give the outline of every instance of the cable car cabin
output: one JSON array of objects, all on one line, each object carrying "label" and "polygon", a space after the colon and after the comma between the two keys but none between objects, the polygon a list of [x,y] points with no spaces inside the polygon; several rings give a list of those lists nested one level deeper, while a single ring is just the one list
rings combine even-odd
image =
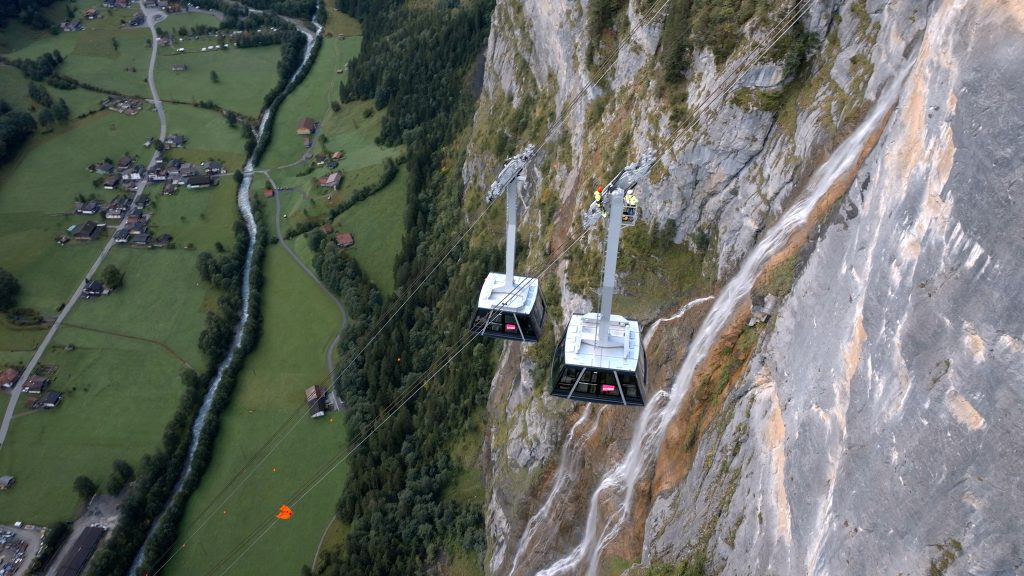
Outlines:
[{"label": "cable car cabin", "polygon": [[646,360],[638,323],[617,315],[611,315],[607,342],[602,346],[598,345],[598,325],[600,314],[591,313],[584,315],[572,315],[565,333],[554,354],[552,365],[552,396],[579,401],[632,406],[644,406],[646,399]]},{"label": "cable car cabin", "polygon": [[493,272],[487,276],[478,298],[478,306],[469,330],[484,336],[524,342],[537,342],[541,336],[546,313],[545,306],[540,291],[538,278],[514,276],[514,287],[506,287],[506,274]]}]

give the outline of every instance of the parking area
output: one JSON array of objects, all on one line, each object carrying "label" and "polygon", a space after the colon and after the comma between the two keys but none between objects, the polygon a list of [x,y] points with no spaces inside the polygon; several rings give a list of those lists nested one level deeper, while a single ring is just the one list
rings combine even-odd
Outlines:
[{"label": "parking area", "polygon": [[20,576],[27,573],[32,560],[38,552],[42,536],[41,531],[35,528],[29,528],[0,525],[0,576]]}]

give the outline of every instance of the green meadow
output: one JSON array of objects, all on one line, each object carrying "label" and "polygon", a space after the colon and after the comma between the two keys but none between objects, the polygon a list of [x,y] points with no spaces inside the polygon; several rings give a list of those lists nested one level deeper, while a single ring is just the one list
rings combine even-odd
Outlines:
[{"label": "green meadow", "polygon": [[[178,543],[179,551],[165,570],[168,575],[201,573],[222,560],[259,525],[273,518],[280,505],[290,503],[296,513],[290,521],[277,523],[263,536],[262,545],[253,547],[232,567],[231,574],[297,574],[302,565],[311,563],[320,536],[332,518],[338,489],[347,474],[344,463],[335,469],[297,505],[290,498],[298,488],[318,478],[319,470],[343,454],[347,445],[344,424],[339,412],[314,420],[304,410],[304,389],[326,381],[325,351],[340,328],[340,313],[327,295],[298,266],[279,246],[270,246],[264,267],[266,282],[263,292],[263,335],[257,348],[248,358],[228,410],[224,413],[210,468],[188,506]],[[290,431],[262,463],[257,464],[262,446],[280,430]]]}]

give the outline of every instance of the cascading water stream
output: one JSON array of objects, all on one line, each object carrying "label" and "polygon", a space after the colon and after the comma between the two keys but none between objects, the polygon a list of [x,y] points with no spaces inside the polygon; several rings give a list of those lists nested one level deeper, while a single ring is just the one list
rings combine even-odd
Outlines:
[{"label": "cascading water stream", "polygon": [[[251,272],[254,249],[258,231],[253,213],[249,194],[255,166],[255,156],[249,156],[244,168],[244,176],[237,193],[237,203],[248,233],[248,242],[242,274],[242,308],[239,321],[234,328],[232,343],[227,354],[218,367],[214,377],[211,381],[201,406],[193,423],[189,448],[184,468],[167,502],[172,502],[178,495],[186,479],[192,471],[194,457],[202,430],[205,425],[214,399],[227,369],[234,359],[241,345],[250,316]],[[292,89],[300,73],[311,57],[316,38],[322,34],[322,26],[315,21],[315,14],[313,23],[316,28],[315,33],[296,23],[296,28],[307,37],[307,41],[302,62],[289,80],[285,93]],[[144,561],[146,544],[163,519],[165,510],[155,519],[143,545],[139,550],[128,573],[136,573]],[[257,151],[260,147],[267,136],[267,128],[271,111],[268,107],[261,115],[257,136]]]},{"label": "cascading water stream", "polygon": [[[740,269],[722,291],[694,338],[683,363],[670,389],[657,394],[640,415],[629,448],[622,461],[607,473],[591,497],[583,540],[570,553],[539,573],[545,576],[584,573],[596,576],[601,552],[618,534],[626,522],[636,494],[636,486],[643,476],[651,471],[658,455],[669,423],[674,419],[689,388],[691,379],[734,314],[737,306],[747,295],[765,263],[787,242],[794,231],[804,225],[818,202],[839,178],[853,169],[869,138],[896,103],[905,79],[912,66],[912,61],[893,80],[858,129],[840,145],[825,163],[814,172],[807,186],[808,194],[789,209],[747,256]],[[601,507],[613,496],[618,498],[619,503],[601,526]]]},{"label": "cascading water stream", "polygon": [[581,464],[581,452],[573,449],[579,444],[587,442],[596,430],[600,419],[600,412],[593,420],[588,428],[577,438],[576,434],[578,429],[590,420],[594,407],[588,404],[570,430],[569,434],[560,452],[560,460],[551,489],[543,505],[530,519],[518,543],[510,572],[513,576],[524,551],[529,549],[536,535],[538,526],[550,516],[552,510],[563,494],[567,484],[578,471]]}]

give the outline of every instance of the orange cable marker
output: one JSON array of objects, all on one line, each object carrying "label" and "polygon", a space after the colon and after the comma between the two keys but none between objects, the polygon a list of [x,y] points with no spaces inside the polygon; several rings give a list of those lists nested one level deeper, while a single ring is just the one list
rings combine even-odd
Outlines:
[{"label": "orange cable marker", "polygon": [[293,513],[292,509],[286,505],[282,505],[279,510],[278,514],[276,516],[277,519],[284,520],[288,520],[292,517]]}]

